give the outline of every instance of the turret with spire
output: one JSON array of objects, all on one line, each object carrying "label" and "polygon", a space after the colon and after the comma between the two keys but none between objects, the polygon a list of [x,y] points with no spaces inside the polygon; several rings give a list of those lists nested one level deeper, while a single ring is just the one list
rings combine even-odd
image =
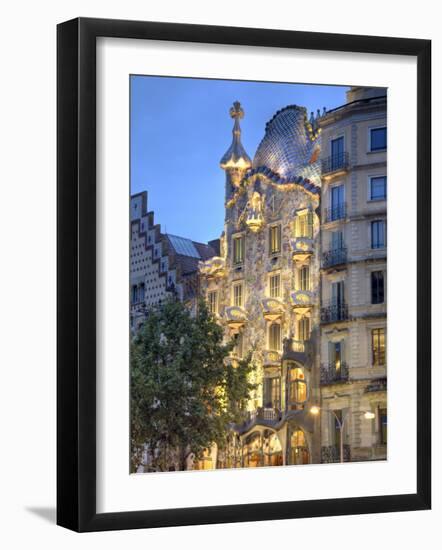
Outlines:
[{"label": "turret with spire", "polygon": [[226,171],[226,196],[230,195],[231,186],[237,187],[240,183],[246,171],[252,166],[252,162],[250,158],[247,154],[241,142],[241,129],[239,121],[244,117],[244,111],[239,101],[235,101],[230,109],[230,115],[234,120],[234,124],[232,132],[233,136],[232,142],[229,148],[221,159],[220,164],[221,168]]}]

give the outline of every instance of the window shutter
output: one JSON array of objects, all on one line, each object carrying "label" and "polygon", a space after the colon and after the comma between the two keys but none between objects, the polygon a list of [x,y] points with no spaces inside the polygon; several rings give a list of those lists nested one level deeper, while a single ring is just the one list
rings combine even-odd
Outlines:
[{"label": "window shutter", "polygon": [[300,235],[300,228],[299,217],[297,214],[294,221],[294,227],[295,237],[299,237]]},{"label": "window shutter", "polygon": [[342,362],[345,363],[346,361],[346,351],[345,340],[341,340],[340,344],[341,346],[341,364]]},{"label": "window shutter", "polygon": [[333,342],[329,342],[328,345],[328,354],[329,364],[334,364],[335,356],[335,349],[334,344]]},{"label": "window shutter", "polygon": [[313,237],[313,212],[311,211],[309,211],[307,215],[308,235],[308,237],[312,239]]}]

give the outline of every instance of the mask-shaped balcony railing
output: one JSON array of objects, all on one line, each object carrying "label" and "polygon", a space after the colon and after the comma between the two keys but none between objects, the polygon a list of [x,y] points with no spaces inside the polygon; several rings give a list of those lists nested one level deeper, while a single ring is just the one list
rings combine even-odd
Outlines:
[{"label": "mask-shaped balcony railing", "polygon": [[311,308],[314,304],[314,293],[309,290],[298,290],[290,292],[290,296],[291,302],[294,308]]},{"label": "mask-shaped balcony railing", "polygon": [[266,298],[261,301],[261,305],[263,312],[264,317],[269,321],[273,321],[281,318],[284,312],[284,305],[282,301],[276,298]]},{"label": "mask-shaped balcony railing", "polygon": [[298,236],[290,239],[290,244],[293,256],[293,260],[298,261],[304,261],[312,255],[313,251],[314,243],[313,239],[305,236]]},{"label": "mask-shaped balcony railing", "polygon": [[263,364],[266,366],[280,366],[281,362],[282,355],[280,351],[274,350],[265,350],[263,353]]},{"label": "mask-shaped balcony railing", "polygon": [[245,324],[247,320],[247,316],[245,310],[238,306],[232,306],[225,309],[225,318],[228,325],[231,329],[237,329],[241,328]]},{"label": "mask-shaped balcony railing", "polygon": [[225,274],[225,262],[224,258],[218,257],[215,256],[205,261],[199,262],[199,269],[201,274],[206,276],[209,278],[214,278],[223,277]]}]

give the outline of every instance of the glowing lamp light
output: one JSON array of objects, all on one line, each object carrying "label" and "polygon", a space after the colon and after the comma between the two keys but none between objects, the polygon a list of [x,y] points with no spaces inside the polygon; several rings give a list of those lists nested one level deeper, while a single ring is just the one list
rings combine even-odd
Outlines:
[{"label": "glowing lamp light", "polygon": [[319,407],[317,406],[312,406],[310,409],[310,413],[314,415],[318,415],[320,411]]},{"label": "glowing lamp light", "polygon": [[367,411],[364,414],[364,418],[368,420],[371,420],[375,418],[375,414],[373,412]]}]

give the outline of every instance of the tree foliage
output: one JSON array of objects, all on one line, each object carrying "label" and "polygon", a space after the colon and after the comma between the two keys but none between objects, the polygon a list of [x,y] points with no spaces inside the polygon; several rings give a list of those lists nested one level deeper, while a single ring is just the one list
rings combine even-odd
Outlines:
[{"label": "tree foliage", "polygon": [[170,300],[150,310],[142,327],[131,344],[131,436],[132,466],[134,471],[141,462],[141,451],[145,444],[151,450],[152,468],[158,470],[166,470],[176,463],[179,469],[186,469],[187,458],[191,453],[197,458],[214,443],[223,448],[231,424],[242,420],[246,402],[254,386],[249,381],[249,376],[253,368],[251,351],[244,359],[235,362],[227,360],[233,347],[233,342],[224,343],[224,332],[209,312],[204,302],[199,303],[197,314],[193,316],[186,306],[176,300]]}]

